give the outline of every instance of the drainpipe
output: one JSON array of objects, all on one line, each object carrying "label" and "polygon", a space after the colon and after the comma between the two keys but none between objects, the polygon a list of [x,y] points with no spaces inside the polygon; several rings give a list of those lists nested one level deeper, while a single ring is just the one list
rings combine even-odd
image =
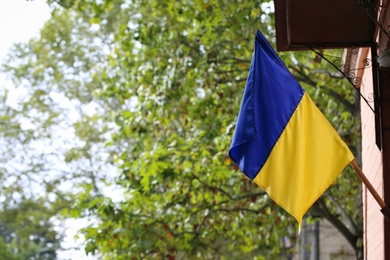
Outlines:
[{"label": "drainpipe", "polygon": [[314,224],[313,231],[314,235],[313,244],[313,260],[320,260],[320,240],[319,236],[320,230],[319,225],[320,227],[320,222],[318,221],[317,220]]},{"label": "drainpipe", "polygon": [[302,260],[309,260],[308,246],[307,239],[307,227],[306,218],[303,218],[302,225],[302,231],[301,229],[302,235]]}]

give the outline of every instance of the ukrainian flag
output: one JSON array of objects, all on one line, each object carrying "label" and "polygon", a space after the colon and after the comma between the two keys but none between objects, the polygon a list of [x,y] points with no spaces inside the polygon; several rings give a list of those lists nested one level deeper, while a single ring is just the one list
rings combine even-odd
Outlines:
[{"label": "ukrainian flag", "polygon": [[254,53],[231,146],[229,154],[232,159],[247,176],[268,193],[270,197],[296,219],[301,227],[302,219],[304,214],[335,180],[342,171],[354,158],[352,153],[329,122],[316,106],[309,96],[292,75],[259,30],[256,35]]}]

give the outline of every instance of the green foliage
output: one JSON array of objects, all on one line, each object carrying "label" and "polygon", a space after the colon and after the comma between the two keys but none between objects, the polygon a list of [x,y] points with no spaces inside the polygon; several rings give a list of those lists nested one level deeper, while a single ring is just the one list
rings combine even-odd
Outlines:
[{"label": "green foliage", "polygon": [[[243,176],[227,156],[252,54],[255,31],[259,28],[272,43],[274,37],[273,14],[268,1],[146,1],[102,0],[52,1],[53,15],[43,28],[39,39],[32,39],[27,45],[17,45],[3,69],[26,94],[19,107],[0,116],[10,125],[13,121],[14,128],[5,139],[10,141],[12,136],[22,140],[25,148],[34,146],[32,140],[43,140],[51,143],[50,153],[39,151],[39,159],[29,161],[27,170],[13,172],[18,176],[33,176],[47,172],[58,177],[45,179],[44,191],[56,199],[39,202],[43,205],[54,205],[53,214],[63,213],[64,217],[87,218],[95,221],[81,231],[86,239],[85,248],[88,253],[101,255],[106,259],[210,259],[217,256],[223,259],[285,259],[293,254],[293,249],[286,246],[285,241],[295,242],[297,225],[293,218],[271,201],[263,191]],[[281,53],[283,60],[342,136],[354,150],[358,150],[359,131],[353,91],[327,64],[307,52]],[[360,215],[356,213],[356,202],[359,195],[359,183],[351,172],[347,171],[309,213],[328,219],[339,228],[346,228],[345,234],[358,251],[357,241],[360,236]],[[25,119],[31,123],[28,129],[22,129],[20,125]],[[62,188],[63,183],[71,183],[72,190]],[[121,190],[120,196],[111,195],[111,190]],[[341,56],[340,51],[329,51],[330,55]],[[19,182],[13,187],[23,191]]]},{"label": "green foliage", "polygon": [[51,208],[47,207],[46,203],[47,199],[43,198],[36,200],[22,198],[15,200],[10,198],[3,202],[0,212],[0,256],[4,259],[55,259],[57,255],[57,251],[60,247],[61,236],[55,231],[53,223],[50,220],[57,212]]}]

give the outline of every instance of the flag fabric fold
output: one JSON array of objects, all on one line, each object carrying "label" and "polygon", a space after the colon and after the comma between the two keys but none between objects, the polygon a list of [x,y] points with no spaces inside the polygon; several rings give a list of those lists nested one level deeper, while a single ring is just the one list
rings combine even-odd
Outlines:
[{"label": "flag fabric fold", "polygon": [[294,217],[301,226],[303,216],[311,206],[335,180],[342,171],[355,157],[332,126],[292,75],[268,42],[261,33],[257,30],[255,41],[255,48],[230,150],[229,155],[244,173],[249,178],[267,192],[272,199]]}]

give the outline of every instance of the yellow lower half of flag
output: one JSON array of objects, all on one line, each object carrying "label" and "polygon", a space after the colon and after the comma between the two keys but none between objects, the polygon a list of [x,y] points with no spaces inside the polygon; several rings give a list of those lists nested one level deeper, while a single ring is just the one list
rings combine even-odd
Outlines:
[{"label": "yellow lower half of flag", "polygon": [[301,226],[303,216],[312,205],[325,191],[335,180],[336,178],[350,162],[355,158],[349,149],[332,126],[310,98],[306,92],[303,97],[276,144],[273,148],[270,155],[254,181],[267,192],[272,199],[289,213],[294,216]]}]

